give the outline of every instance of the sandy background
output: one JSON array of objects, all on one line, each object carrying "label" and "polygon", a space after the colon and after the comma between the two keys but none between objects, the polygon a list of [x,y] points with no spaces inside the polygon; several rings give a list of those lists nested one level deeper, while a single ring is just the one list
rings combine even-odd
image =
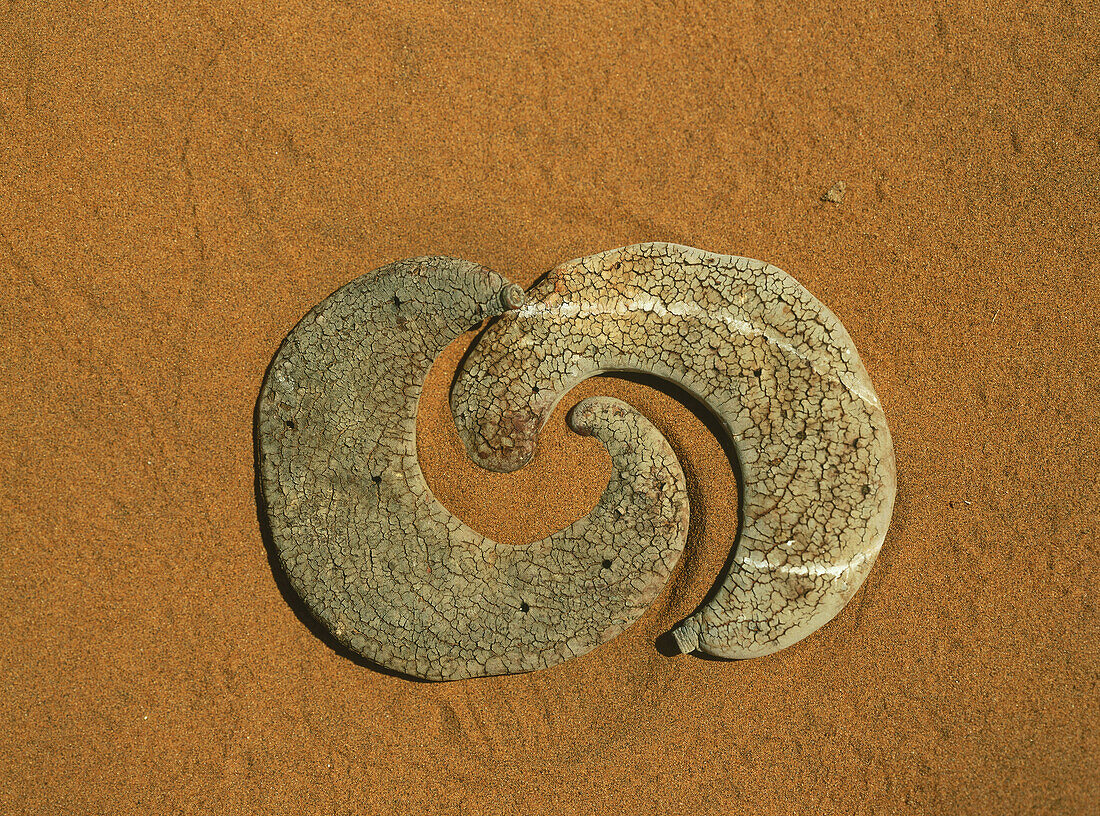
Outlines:
[{"label": "sandy background", "polygon": [[[5,3],[0,10],[0,548],[0,810],[6,813],[971,814],[1100,812],[1100,625],[1098,619],[1100,468],[1100,15],[1095,3],[1061,3],[1030,13],[1008,3],[910,13],[910,4],[633,2],[599,3],[388,3],[374,12],[334,3],[96,5]],[[357,665],[312,632],[273,574],[256,520],[251,416],[262,375],[280,340],[309,307],[359,273],[406,256],[447,253],[484,263],[526,285],[560,260],[655,238],[769,260],[793,274],[837,313],[855,339],[892,423],[900,494],[887,544],[863,591],[832,625],[774,658],[738,663],[661,656],[653,641],[701,600],[730,548],[736,486],[721,447],[695,414],[658,391],[605,378],[578,389],[627,397],[656,421],[680,454],[694,491],[692,543],[670,586],[633,630],[585,657],[535,674],[439,685],[410,683]],[[420,424],[423,465],[441,500],[475,528],[509,542],[545,535],[588,511],[605,483],[609,464],[597,445],[570,433],[557,413],[534,465],[514,476],[492,476],[467,463],[446,411],[446,388],[467,336],[433,370]],[[820,200],[841,179],[848,191],[840,205]]]}]

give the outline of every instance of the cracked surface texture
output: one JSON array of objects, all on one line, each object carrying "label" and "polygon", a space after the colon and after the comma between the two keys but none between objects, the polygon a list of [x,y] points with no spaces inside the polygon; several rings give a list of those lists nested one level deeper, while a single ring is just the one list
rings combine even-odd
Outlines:
[{"label": "cracked surface texture", "polygon": [[857,591],[877,556],[890,521],[895,491],[895,462],[884,414],[853,343],[836,317],[793,278],[770,264],[668,244],[648,242],[561,264],[529,291],[526,303],[491,326],[468,356],[452,390],[452,411],[471,458],[491,470],[510,471],[523,466],[534,455],[536,436],[563,395],[584,378],[610,371],[645,372],[667,379],[699,398],[719,419],[734,443],[743,480],[742,523],[727,570],[701,607],[672,630],[681,649],[732,658],[763,656],[803,639],[834,617]]},{"label": "cracked surface texture", "polygon": [[445,258],[418,258],[393,264],[351,281],[312,310],[287,337],[268,370],[258,408],[260,477],[270,526],[281,561],[295,590],[337,639],[367,659],[404,674],[436,680],[530,671],[585,653],[630,626],[661,590],[683,547],[689,523],[684,477],[672,450],[657,430],[630,406],[611,398],[593,398],[578,404],[569,418],[574,430],[597,437],[611,455],[613,474],[594,511],[553,536],[518,548],[485,539],[444,508],[431,493],[417,462],[415,436],[417,406],[424,377],[438,354],[464,331],[523,302],[520,287],[473,263]]}]

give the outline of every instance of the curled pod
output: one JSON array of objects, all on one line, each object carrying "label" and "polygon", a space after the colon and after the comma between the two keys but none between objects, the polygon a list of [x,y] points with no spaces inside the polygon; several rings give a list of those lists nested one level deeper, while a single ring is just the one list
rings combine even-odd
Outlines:
[{"label": "curled pod", "polygon": [[489,469],[511,472],[534,456],[537,434],[565,393],[580,381],[604,372],[642,372],[669,380],[699,399],[717,417],[733,444],[742,478],[741,527],[726,569],[703,605],[673,630],[680,649],[736,659],[765,655],[801,640],[833,618],[861,586],[881,547],[891,516],[895,492],[895,466],[891,440],[882,408],[851,339],[834,314],[784,271],[763,262],[662,243],[646,243],[563,263],[529,291],[526,303],[488,329],[466,359],[452,389],[451,408],[471,459]]},{"label": "curled pod", "polygon": [[687,537],[688,507],[683,474],[667,442],[644,417],[618,400],[595,398],[578,405],[570,419],[576,430],[596,437],[610,452],[614,472],[596,507],[588,515],[548,538],[517,548],[485,539],[444,508],[430,491],[417,461],[415,432],[417,408],[424,378],[439,353],[463,332],[487,318],[514,313],[523,301],[523,289],[481,266],[456,259],[432,257],[403,261],[366,274],[341,288],[308,313],[290,333],[273,359],[263,385],[257,409],[258,464],[266,514],[281,564],[294,589],[335,638],[369,661],[412,677],[441,680],[530,671],[580,655],[617,634],[637,619],[664,585]]}]

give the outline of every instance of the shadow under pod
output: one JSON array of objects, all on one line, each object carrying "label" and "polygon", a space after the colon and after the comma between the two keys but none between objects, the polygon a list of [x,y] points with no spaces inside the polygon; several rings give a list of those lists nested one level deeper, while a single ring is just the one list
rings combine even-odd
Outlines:
[{"label": "shadow under pod", "polygon": [[[721,420],[702,402],[680,386],[655,375],[631,372],[608,372],[597,376],[618,378],[657,390],[679,403],[694,415],[719,442],[730,464],[738,489],[737,526],[733,543],[723,565],[710,589],[696,608],[693,614],[697,613],[714,599],[732,569],[736,553],[740,546],[742,532],[744,525],[744,505],[743,500],[745,489],[743,473],[735,444]],[[654,647],[662,656],[670,657],[682,654],[671,631],[659,636],[654,642]],[[675,451],[689,483],[698,483],[698,479],[679,451]],[[701,523],[706,508],[692,505],[691,527]],[[719,657],[696,650],[690,654],[701,659],[728,662],[735,659]]]}]

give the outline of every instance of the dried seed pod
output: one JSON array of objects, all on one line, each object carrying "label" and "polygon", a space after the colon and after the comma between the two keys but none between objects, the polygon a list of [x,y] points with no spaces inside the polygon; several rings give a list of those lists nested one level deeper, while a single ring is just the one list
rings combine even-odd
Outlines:
[{"label": "dried seed pod", "polygon": [[666,441],[642,415],[617,400],[597,398],[580,403],[570,419],[578,431],[595,436],[610,452],[614,474],[593,512],[547,539],[516,548],[482,538],[434,498],[417,463],[415,433],[417,406],[425,374],[444,347],[471,326],[521,305],[523,289],[479,265],[448,258],[419,258],[393,264],[352,281],[315,307],[288,335],[269,368],[258,406],[258,463],[268,519],[279,557],[295,591],[337,639],[368,660],[410,676],[438,680],[530,671],[583,654],[631,625],[660,591],[682,549],[689,521],[683,473]]},{"label": "dried seed pod", "polygon": [[742,525],[728,569],[700,609],[673,630],[681,649],[734,658],[766,655],[801,640],[834,617],[860,587],[881,547],[892,512],[895,490],[895,468],[891,440],[881,406],[851,339],[836,317],[788,274],[764,262],[653,242],[614,250],[562,264],[529,292],[526,305],[492,325],[466,360],[452,391],[452,412],[473,461],[500,472],[519,468],[533,457],[537,433],[565,393],[584,378],[608,371],[646,372],[669,380],[698,398],[718,417],[734,444],[742,477]]}]

